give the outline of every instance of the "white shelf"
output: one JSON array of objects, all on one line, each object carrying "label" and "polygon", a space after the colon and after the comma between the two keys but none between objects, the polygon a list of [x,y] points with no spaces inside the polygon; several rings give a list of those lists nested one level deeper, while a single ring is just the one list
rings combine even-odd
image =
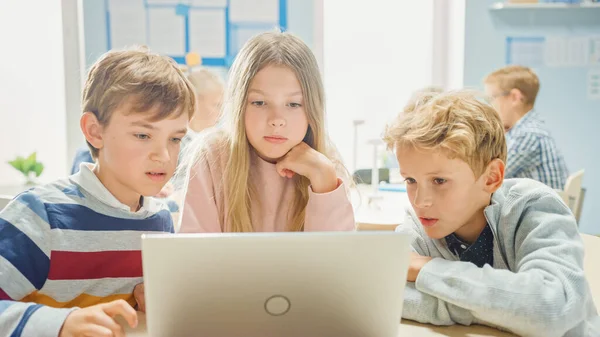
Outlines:
[{"label": "white shelf", "polygon": [[524,9],[574,9],[593,8],[600,9],[600,3],[583,3],[579,4],[559,3],[514,3],[496,2],[491,6],[491,10],[501,10]]}]

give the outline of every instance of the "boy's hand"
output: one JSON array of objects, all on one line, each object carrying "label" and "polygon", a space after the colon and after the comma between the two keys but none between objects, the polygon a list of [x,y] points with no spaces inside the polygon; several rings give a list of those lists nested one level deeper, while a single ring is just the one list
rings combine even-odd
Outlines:
[{"label": "boy's hand", "polygon": [[145,291],[144,285],[145,284],[141,283],[134,287],[133,294],[135,299],[137,303],[137,309],[142,312],[146,313],[145,306],[145,295],[144,291]]},{"label": "boy's hand", "polygon": [[133,329],[138,325],[137,313],[125,300],[117,300],[112,302],[97,305],[82,309],[78,309],[70,313],[67,317],[59,333],[59,337],[126,337],[123,328],[114,320],[114,316],[121,315]]},{"label": "boy's hand", "polygon": [[336,189],[338,185],[337,175],[333,164],[326,156],[312,148],[303,141],[290,150],[276,165],[278,173],[283,177],[291,178],[296,174],[304,176],[310,180],[312,189],[315,193],[325,193],[330,192]]},{"label": "boy's hand", "polygon": [[409,268],[407,277],[407,281],[411,282],[415,282],[422,267],[431,260],[432,260],[432,258],[427,256],[422,256],[416,253],[412,252],[411,253]]}]

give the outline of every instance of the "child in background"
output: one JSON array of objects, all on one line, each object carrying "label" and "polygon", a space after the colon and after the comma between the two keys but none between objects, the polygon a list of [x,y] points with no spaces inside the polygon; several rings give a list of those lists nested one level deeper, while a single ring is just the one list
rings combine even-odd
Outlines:
[{"label": "child in background", "polygon": [[397,230],[413,232],[414,239],[403,310],[403,318],[439,325],[469,324],[483,324],[505,329],[524,336],[600,336],[600,323],[583,270],[584,249],[575,220],[568,208],[550,187],[530,179],[504,179],[504,164],[506,148],[502,123],[496,111],[470,93],[453,92],[422,99],[412,111],[403,112],[386,130],[384,140],[396,153],[412,207],[403,223]]},{"label": "child in background", "polygon": [[487,95],[492,98],[492,103],[500,115],[506,134],[506,140],[508,149],[505,178],[530,178],[541,182],[555,189],[563,190],[569,174],[565,161],[550,133],[546,130],[539,112],[534,110],[534,105],[539,89],[539,80],[537,76],[531,69],[516,65],[511,65],[492,72],[484,80]]},{"label": "child in background", "polygon": [[223,82],[218,75],[206,68],[199,68],[188,75],[188,79],[194,87],[196,94],[196,111],[193,118],[190,122],[190,128],[193,132],[197,133],[215,125],[219,119],[223,97],[224,86]]},{"label": "child in background", "polygon": [[[223,83],[220,77],[206,68],[199,68],[187,76],[195,91],[196,106],[196,110],[193,117],[190,122],[187,134],[183,138],[181,143],[180,160],[185,152],[185,149],[200,132],[215,125],[219,119],[223,96]],[[169,208],[176,218],[183,200],[182,188],[185,184],[183,175],[176,175],[161,191],[157,196],[159,198],[166,198]]]},{"label": "child in background", "polygon": [[182,213],[181,232],[254,232],[336,230],[353,230],[355,226],[353,211],[346,189],[337,172],[347,172],[335,159],[335,150],[328,140],[325,128],[324,92],[316,60],[309,48],[298,38],[288,33],[268,32],[257,36],[248,41],[237,56],[230,73],[224,126],[199,138],[189,155],[187,192]]},{"label": "child in background", "polygon": [[[134,289],[142,291],[141,234],[155,232],[174,232],[171,216],[165,205],[148,196],[156,195],[172,176],[176,167],[181,140],[187,131],[188,123],[195,110],[194,90],[173,60],[142,49],[106,52],[91,68],[83,91],[81,128],[96,163],[83,165],[77,174],[20,194],[0,212],[0,323],[0,337],[20,335],[35,336],[123,336],[122,328],[113,320],[116,315],[123,315],[132,327],[136,324]],[[143,311],[143,303],[137,303],[139,309]]]}]

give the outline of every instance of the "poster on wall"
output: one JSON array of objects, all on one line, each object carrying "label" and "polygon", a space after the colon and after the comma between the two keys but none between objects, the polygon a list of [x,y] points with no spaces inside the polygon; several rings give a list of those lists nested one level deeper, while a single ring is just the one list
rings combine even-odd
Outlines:
[{"label": "poster on wall", "polygon": [[593,68],[588,71],[588,99],[593,100],[600,100],[600,68]]},{"label": "poster on wall", "polygon": [[287,30],[287,0],[129,0],[106,0],[107,50],[128,47],[134,45],[148,45],[153,51],[170,56],[179,63],[185,63],[185,55],[191,52],[198,53],[202,59],[202,64],[209,66],[229,66],[241,46],[253,35],[278,28],[282,30]]},{"label": "poster on wall", "polygon": [[108,31],[109,47],[115,48],[121,48],[129,46],[142,44],[146,42],[146,16],[144,4],[142,0],[109,0],[108,5],[111,11],[110,21],[108,25]]},{"label": "poster on wall", "polygon": [[506,37],[506,64],[518,64],[531,67],[537,67],[541,66],[552,67],[584,67],[600,65],[600,36],[531,36],[527,37]]},{"label": "poster on wall", "polygon": [[596,37],[594,37],[590,38],[589,57],[589,63],[592,65],[599,65],[600,67],[600,36]]},{"label": "poster on wall", "polygon": [[545,37],[508,37],[506,41],[506,49],[507,47],[506,60],[506,64],[517,64],[532,67],[537,67],[544,64],[544,59]]}]

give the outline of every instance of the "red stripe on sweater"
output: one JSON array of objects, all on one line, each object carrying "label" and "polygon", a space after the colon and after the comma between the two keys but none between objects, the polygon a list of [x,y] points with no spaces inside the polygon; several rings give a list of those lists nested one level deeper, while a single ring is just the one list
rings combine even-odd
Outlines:
[{"label": "red stripe on sweater", "polygon": [[5,293],[1,287],[0,289],[0,300],[12,300],[12,298]]},{"label": "red stripe on sweater", "polygon": [[82,252],[52,251],[50,257],[50,267],[48,279],[53,280],[76,280],[129,277],[140,277],[143,275],[142,270],[142,262],[141,251],[137,250],[133,251],[112,251],[90,252]]}]

